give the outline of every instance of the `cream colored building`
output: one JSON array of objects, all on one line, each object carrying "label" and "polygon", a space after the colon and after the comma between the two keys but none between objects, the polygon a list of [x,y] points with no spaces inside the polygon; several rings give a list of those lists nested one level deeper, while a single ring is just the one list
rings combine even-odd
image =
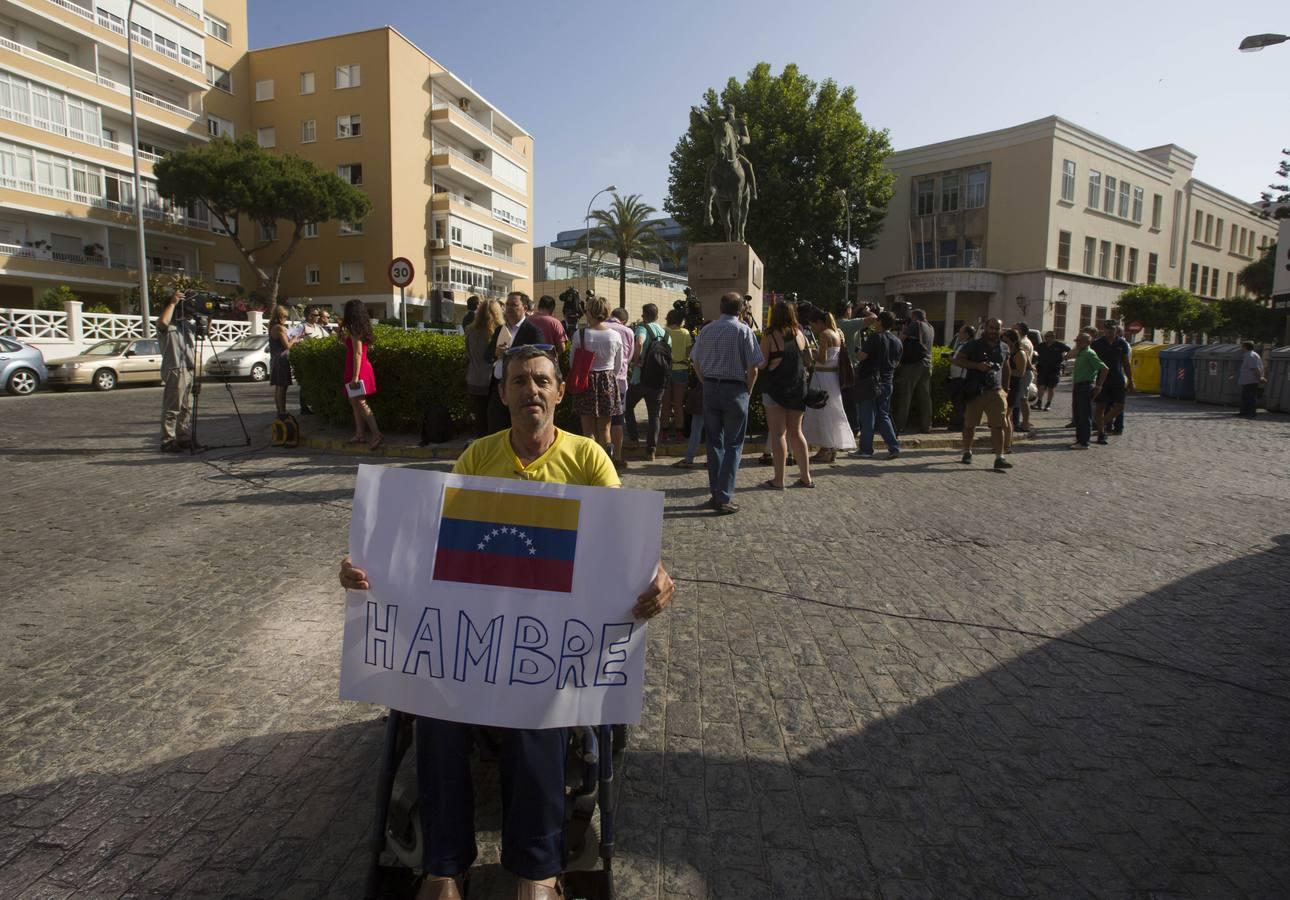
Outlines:
[{"label": "cream colored building", "polygon": [[[373,201],[372,213],[361,223],[328,222],[310,226],[282,272],[279,294],[341,307],[348,298],[361,297],[378,316],[397,316],[399,292],[387,281],[388,264],[397,255],[412,259],[417,273],[407,292],[410,320],[429,319],[433,292],[454,302],[442,312],[460,318],[468,293],[496,296],[532,288],[532,139],[523,129],[390,27],[247,52],[246,0],[138,0],[134,13],[137,93],[149,270],[198,274],[223,293],[255,289],[257,280],[202,206],[180,210],[154,190],[153,165],[166,151],[224,136],[256,135],[261,145],[303,157],[361,187]],[[0,307],[31,307],[44,289],[66,283],[83,301],[116,306],[137,281],[124,24],[128,0],[0,0]],[[276,259],[279,244],[262,251],[261,259]],[[292,224],[277,227],[281,240],[290,239]]]},{"label": "cream colored building", "polygon": [[[42,291],[65,283],[85,301],[115,305],[137,282],[138,253],[135,235],[125,16],[128,0],[0,0],[0,306],[30,307]],[[207,81],[213,66],[236,73],[246,64],[246,0],[138,0],[133,19],[139,137],[148,260],[152,270],[198,272],[231,285],[243,280],[238,253],[212,231],[204,208],[178,208],[156,193],[151,166],[166,151],[207,140],[220,121],[232,129],[246,122],[237,102],[215,96]]]},{"label": "cream colored building", "polygon": [[1159,282],[1186,288],[1208,300],[1244,294],[1235,275],[1275,239],[1275,231],[1252,205],[1192,177],[1196,156],[1173,144],[1135,151],[1055,116],[1006,129],[896,152],[886,162],[898,179],[876,247],[859,253],[859,297],[889,303],[900,296],[926,311],[943,343],[946,323],[973,323],[986,316],[1025,322],[1040,331],[1052,329],[1069,342],[1080,327],[1113,316],[1120,292],[1133,285]]}]

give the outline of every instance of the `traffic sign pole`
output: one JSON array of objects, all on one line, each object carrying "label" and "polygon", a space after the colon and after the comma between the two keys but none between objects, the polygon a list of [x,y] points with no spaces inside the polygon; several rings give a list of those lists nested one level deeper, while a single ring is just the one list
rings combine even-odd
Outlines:
[{"label": "traffic sign pole", "polygon": [[400,285],[400,306],[402,326],[405,331],[407,328],[407,322],[405,298],[405,288]]}]

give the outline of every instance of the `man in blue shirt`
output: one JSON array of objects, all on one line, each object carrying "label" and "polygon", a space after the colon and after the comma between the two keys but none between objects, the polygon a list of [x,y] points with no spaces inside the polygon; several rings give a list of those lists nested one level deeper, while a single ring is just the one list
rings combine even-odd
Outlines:
[{"label": "man in blue shirt", "polygon": [[747,427],[749,394],[764,358],[753,331],[738,318],[743,306],[743,296],[732,292],[722,296],[720,303],[721,316],[703,328],[697,336],[691,356],[696,371],[703,384],[704,414],[709,482],[711,497],[708,504],[718,514],[732,514],[739,511],[732,498]]},{"label": "man in blue shirt", "polygon": [[1103,335],[1093,342],[1091,346],[1108,369],[1107,378],[1097,400],[1097,413],[1096,417],[1097,433],[1096,444],[1107,445],[1106,428],[1108,423],[1113,423],[1123,410],[1127,393],[1135,389],[1130,361],[1131,348],[1125,339],[1117,336],[1117,321],[1108,319],[1102,323]]}]

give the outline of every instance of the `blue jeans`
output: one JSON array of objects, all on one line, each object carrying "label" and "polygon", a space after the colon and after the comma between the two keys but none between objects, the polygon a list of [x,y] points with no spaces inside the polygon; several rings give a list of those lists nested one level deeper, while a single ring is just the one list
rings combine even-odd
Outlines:
[{"label": "blue jeans", "polygon": [[695,456],[700,442],[702,440],[704,432],[704,419],[695,415],[692,419],[689,441],[686,453],[684,458],[686,462],[693,462]]},{"label": "blue jeans", "polygon": [[710,492],[715,503],[729,503],[732,499],[748,421],[749,395],[745,382],[731,383],[704,380],[704,427],[707,438],[707,458]]},{"label": "blue jeans", "polygon": [[[503,868],[520,877],[538,880],[559,874],[563,870],[565,846],[564,819],[564,791],[568,730],[558,729],[499,729],[501,783],[503,812],[501,861]],[[476,857],[473,784],[469,768],[474,726],[425,717],[416,717],[415,735],[421,818],[424,838],[423,867],[429,873],[446,876],[467,872]]]},{"label": "blue jeans", "polygon": [[861,436],[859,451],[863,454],[870,454],[874,453],[873,440],[875,428],[882,437],[889,451],[899,451],[900,447],[891,418],[890,408],[894,384],[890,381],[879,382],[876,397],[859,401],[857,415],[859,421]]}]

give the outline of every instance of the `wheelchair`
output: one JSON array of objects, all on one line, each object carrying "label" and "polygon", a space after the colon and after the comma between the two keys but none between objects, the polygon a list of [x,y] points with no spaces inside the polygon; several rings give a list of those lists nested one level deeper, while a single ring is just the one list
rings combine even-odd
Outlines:
[{"label": "wheelchair", "polygon": [[[614,819],[616,795],[614,771],[629,738],[627,725],[602,725],[571,728],[566,760],[565,803],[566,858],[562,877],[566,900],[613,900]],[[414,753],[410,753],[414,740],[414,715],[392,709],[388,712],[376,801],[375,821],[369,845],[370,855],[364,899],[409,898],[421,865],[423,848]],[[498,743],[491,729],[482,726],[474,729],[476,750],[485,762],[496,759]]]}]

